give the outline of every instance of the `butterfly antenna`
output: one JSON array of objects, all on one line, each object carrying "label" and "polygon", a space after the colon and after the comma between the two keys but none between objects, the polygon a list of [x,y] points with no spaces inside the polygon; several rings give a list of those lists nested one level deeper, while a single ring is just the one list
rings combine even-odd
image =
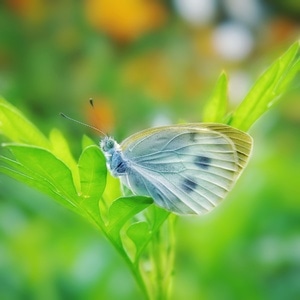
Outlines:
[{"label": "butterfly antenna", "polygon": [[94,122],[95,127],[99,128],[97,127],[99,127],[98,125],[98,121],[97,123],[98,118],[96,118],[97,114],[94,104],[93,98],[89,98],[89,102],[93,110],[94,115],[95,119],[95,124]]},{"label": "butterfly antenna", "polygon": [[93,98],[90,98],[89,101],[90,105],[94,108],[94,105]]},{"label": "butterfly antenna", "polygon": [[96,127],[85,123],[72,118],[68,116],[63,113],[60,113],[61,116],[69,120],[79,124],[85,126],[94,130],[105,136],[107,136],[107,134],[106,134],[98,128]]}]

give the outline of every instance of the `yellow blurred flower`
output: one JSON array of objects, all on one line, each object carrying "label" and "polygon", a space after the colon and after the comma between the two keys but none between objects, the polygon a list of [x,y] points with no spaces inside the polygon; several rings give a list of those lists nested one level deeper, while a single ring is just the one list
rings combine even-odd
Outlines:
[{"label": "yellow blurred flower", "polygon": [[35,26],[43,21],[46,13],[47,7],[47,6],[44,1],[36,0],[6,0],[6,5],[17,14],[26,22],[31,25],[35,25]]},{"label": "yellow blurred flower", "polygon": [[120,42],[128,42],[140,36],[144,33],[160,26],[163,24],[166,18],[166,11],[163,5],[156,1],[142,0],[86,0],[86,12],[88,20],[92,26],[108,34]]},{"label": "yellow blurred flower", "polygon": [[158,101],[168,101],[173,99],[180,93],[184,94],[185,98],[183,100],[185,103],[188,99],[197,97],[201,91],[201,90],[205,88],[205,72],[201,73],[198,69],[197,64],[195,65],[196,58],[189,61],[189,59],[182,59],[180,63],[176,64],[173,59],[169,57],[168,53],[164,53],[160,51],[152,51],[151,53],[147,53],[128,61],[123,66],[121,73],[122,79],[125,85],[136,90],[136,91],[141,90],[149,96]]}]

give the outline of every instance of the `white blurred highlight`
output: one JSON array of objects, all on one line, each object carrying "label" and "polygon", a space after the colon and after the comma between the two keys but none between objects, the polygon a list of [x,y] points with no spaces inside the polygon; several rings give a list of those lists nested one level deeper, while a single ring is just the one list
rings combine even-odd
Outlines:
[{"label": "white blurred highlight", "polygon": [[229,61],[240,61],[246,58],[252,52],[254,45],[254,40],[252,35],[250,31],[239,23],[230,22],[222,24],[216,28],[213,34],[212,39],[213,46],[216,52],[220,57]]},{"label": "white blurred highlight", "polygon": [[256,27],[260,25],[260,23],[263,14],[261,2],[260,4],[258,0],[224,0],[224,5],[227,12],[230,17],[241,22],[250,26]]},{"label": "white blurred highlight", "polygon": [[183,19],[192,24],[197,25],[201,25],[206,24],[212,21],[215,17],[217,8],[215,0],[174,0],[175,9],[176,9],[178,13]]},{"label": "white blurred highlight", "polygon": [[235,103],[240,103],[246,95],[249,90],[251,86],[251,80],[247,72],[241,71],[236,71],[229,74],[229,82],[228,91],[230,102]]},{"label": "white blurred highlight", "polygon": [[167,115],[162,113],[159,113],[155,115],[152,121],[152,122],[151,126],[154,127],[162,126],[171,125],[171,120]]}]

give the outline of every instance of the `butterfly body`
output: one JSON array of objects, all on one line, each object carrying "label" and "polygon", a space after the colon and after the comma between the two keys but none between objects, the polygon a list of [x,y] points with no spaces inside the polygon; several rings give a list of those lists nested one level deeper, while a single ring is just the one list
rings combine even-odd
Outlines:
[{"label": "butterfly body", "polygon": [[246,165],[252,148],[252,139],[248,134],[227,125],[211,123],[192,123],[152,128],[137,133],[124,140],[120,145],[110,137],[106,137],[101,141],[100,146],[106,158],[108,167],[113,176],[120,178],[121,182],[135,194],[148,196],[152,197],[156,204],[172,212],[179,214],[200,214],[208,212],[218,205],[232,187]]},{"label": "butterfly body", "polygon": [[100,146],[102,150],[105,155],[109,169],[112,174],[114,177],[118,177],[124,175],[128,172],[128,163],[123,154],[118,143],[110,137],[106,137],[101,141]]}]

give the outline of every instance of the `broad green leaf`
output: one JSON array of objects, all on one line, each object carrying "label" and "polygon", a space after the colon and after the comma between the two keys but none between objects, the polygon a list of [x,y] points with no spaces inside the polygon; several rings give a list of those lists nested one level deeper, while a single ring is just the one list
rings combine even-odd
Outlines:
[{"label": "broad green leaf", "polygon": [[14,179],[27,185],[45,194],[54,199],[59,203],[69,209],[77,213],[79,213],[78,209],[75,203],[71,202],[67,199],[50,183],[39,176],[34,176],[37,175],[33,172],[30,173],[30,171],[16,161],[12,161],[5,157],[0,157],[0,162],[2,163],[0,166],[0,172],[7,175]]},{"label": "broad green leaf", "polygon": [[136,222],[138,223],[133,223],[127,230],[127,232],[126,232],[128,236],[133,242],[135,246],[136,250],[134,261],[136,262],[143,250],[149,242],[151,238],[151,232],[149,226],[146,222]]},{"label": "broad green leaf", "polygon": [[80,206],[84,208],[97,222],[101,221],[99,209],[99,200],[100,200],[106,185],[106,173],[107,173],[105,160],[104,156],[101,151],[95,144],[84,149],[79,159],[78,167],[80,176],[81,190]]},{"label": "broad green leaf", "polygon": [[62,196],[67,199],[67,201],[74,203],[74,199],[78,198],[74,185],[71,171],[63,162],[55,157],[52,153],[45,149],[37,147],[25,145],[11,144],[5,144],[13,154],[17,161],[28,170],[29,174],[34,174],[33,178],[43,180],[48,183],[49,187]]},{"label": "broad green leaf", "polygon": [[106,186],[104,191],[102,197],[101,201],[99,202],[101,215],[104,222],[104,223],[108,223],[108,216],[109,208],[115,200],[123,196],[127,196],[121,191],[121,184],[119,178],[116,178],[111,175],[110,172],[107,172],[106,182]]},{"label": "broad green leaf", "polygon": [[119,236],[120,231],[126,222],[135,215],[143,210],[153,203],[152,199],[148,197],[138,196],[134,196],[130,197],[123,197],[119,198],[113,202],[109,210],[109,222],[107,228],[107,233],[121,246],[120,234]]},{"label": "broad green leaf", "polygon": [[22,113],[9,103],[2,98],[0,98],[0,133],[10,139],[11,141],[16,142],[34,145],[48,149],[50,148],[50,144],[44,135],[28,120],[24,117]]},{"label": "broad green leaf", "polygon": [[124,195],[121,190],[121,184],[119,179],[114,177],[109,173],[111,172],[107,172],[107,177],[106,181],[107,181],[106,187],[102,196],[103,201],[104,201],[107,206],[110,206],[115,199],[119,198]]},{"label": "broad green leaf", "polygon": [[291,83],[299,69],[299,58],[296,57],[299,49],[299,43],[297,42],[289,48],[287,52],[273,63],[256,82],[243,101],[233,114],[229,124],[239,129],[247,131],[257,119],[272,106],[278,98]]},{"label": "broad green leaf", "polygon": [[67,142],[62,134],[59,130],[55,129],[53,129],[50,133],[49,139],[52,145],[51,149],[54,155],[66,164],[71,171],[72,173],[74,184],[78,193],[80,190],[80,181],[78,169],[77,164],[72,155]]},{"label": "broad green leaf", "polygon": [[166,221],[170,214],[168,211],[153,204],[149,206],[145,212],[146,217],[148,222],[141,222],[133,223],[127,230],[127,234],[131,239],[134,243],[136,248],[135,260],[137,260],[139,256],[143,251],[153,237],[159,230],[165,221]]},{"label": "broad green leaf", "polygon": [[204,108],[203,113],[203,122],[222,122],[227,110],[227,102],[228,82],[226,74],[222,72],[218,80],[215,88],[211,97]]},{"label": "broad green leaf", "polygon": [[95,145],[95,143],[91,138],[86,135],[83,135],[82,141],[81,145],[82,143],[82,149],[84,149],[88,147],[88,146]]},{"label": "broad green leaf", "polygon": [[168,217],[170,214],[170,212],[166,210],[155,205],[153,205],[147,210],[147,214],[146,214],[149,224],[151,224],[151,230],[154,234],[156,232]]}]

